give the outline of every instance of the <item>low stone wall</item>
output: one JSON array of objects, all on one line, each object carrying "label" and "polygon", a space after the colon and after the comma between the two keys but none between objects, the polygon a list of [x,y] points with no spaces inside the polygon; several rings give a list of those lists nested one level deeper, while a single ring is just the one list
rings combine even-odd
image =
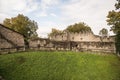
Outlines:
[{"label": "low stone wall", "polygon": [[92,51],[105,52],[110,52],[115,53],[115,46],[114,42],[75,42],[73,43],[77,45],[76,46],[72,46],[74,50],[75,49],[79,51]]},{"label": "low stone wall", "polygon": [[42,39],[37,39],[35,40],[31,40],[29,43],[29,45],[30,49],[37,50],[62,50],[66,51],[64,50],[77,51],[91,51],[100,52],[104,52],[115,53],[115,46],[114,42],[82,42],[78,41],[80,42],[70,41],[53,41],[45,39],[40,40]]},{"label": "low stone wall", "polygon": [[5,48],[1,48],[0,50],[0,54],[3,54],[16,52],[21,51],[25,51],[25,47],[23,46],[18,47],[16,48],[17,47]]}]

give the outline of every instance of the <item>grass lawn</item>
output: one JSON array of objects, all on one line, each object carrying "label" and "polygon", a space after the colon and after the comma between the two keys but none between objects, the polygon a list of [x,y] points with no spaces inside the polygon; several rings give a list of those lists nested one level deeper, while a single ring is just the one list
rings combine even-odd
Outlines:
[{"label": "grass lawn", "polygon": [[4,55],[0,55],[0,75],[1,75],[7,80],[120,80],[120,58],[112,54],[108,55],[89,54],[87,53],[79,52],[75,53],[77,52],[24,52],[20,53],[10,54]]}]

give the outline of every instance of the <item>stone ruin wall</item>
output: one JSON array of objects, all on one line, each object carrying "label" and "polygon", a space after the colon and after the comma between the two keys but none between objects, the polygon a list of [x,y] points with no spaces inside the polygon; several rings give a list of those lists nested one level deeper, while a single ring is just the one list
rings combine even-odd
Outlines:
[{"label": "stone ruin wall", "polygon": [[[10,48],[8,49],[13,48],[19,47],[24,48],[25,44],[24,46],[24,39],[23,35],[20,34],[14,31],[7,28],[2,25],[0,25],[0,35],[1,33],[0,38],[0,49],[3,49]],[[5,38],[2,37],[3,35],[4,37]],[[1,37],[1,35],[2,35],[2,36]]]},{"label": "stone ruin wall", "polygon": [[84,51],[93,51],[106,52],[111,52],[115,53],[115,47],[114,42],[79,42],[75,44],[77,45],[73,47],[73,50]]},{"label": "stone ruin wall", "polygon": [[[113,52],[114,54],[115,50],[114,38],[113,36],[107,37],[102,38],[102,41],[101,38],[102,37],[92,34],[94,33],[68,33],[70,34],[65,33],[61,35],[57,35],[50,37],[49,43],[48,40],[46,43],[47,38],[45,41],[43,38],[43,41],[41,41],[42,39],[31,40],[30,43],[30,48],[35,47],[33,48],[37,47],[36,48],[40,49],[41,45],[43,47],[44,45],[44,48],[48,46],[45,46],[49,44],[50,49],[49,47],[49,49],[58,50],[65,50],[80,51],[94,51],[109,52]],[[38,45],[40,45],[39,48],[38,47]]]},{"label": "stone ruin wall", "polygon": [[[79,51],[94,51],[103,52],[107,52],[114,53],[115,51],[115,47],[114,42],[83,42],[77,41],[79,42],[73,41],[55,41],[49,40],[49,41],[45,39],[37,39],[35,40],[30,40],[29,45],[30,45],[30,49],[45,50],[64,50]],[[44,41],[41,41],[42,40]]]},{"label": "stone ruin wall", "polygon": [[5,48],[12,48],[13,46],[13,45],[6,41],[6,40],[1,38],[1,35],[0,37],[0,49]]},{"label": "stone ruin wall", "polygon": [[[59,41],[74,41],[87,42],[101,42],[100,36],[96,35],[95,35],[92,33],[63,33],[65,34],[52,36],[51,35],[50,40]],[[114,42],[114,38],[111,36],[107,37],[105,37],[103,38],[103,42]]]},{"label": "stone ruin wall", "polygon": [[[101,42],[101,38],[99,36],[95,35],[92,33],[65,33],[61,35],[58,35],[50,37],[50,39],[44,39],[40,38],[31,40],[29,41],[29,45],[30,49],[47,50],[64,50],[81,51],[94,51],[111,52],[115,52],[114,37],[110,36],[111,37],[104,37]],[[7,28],[2,26],[1,24],[0,27],[0,33],[7,39],[2,38],[2,36],[0,36],[0,51],[3,48],[14,48],[12,47],[16,48],[15,46],[8,41],[6,40],[9,40],[15,44],[15,45],[19,47],[23,47],[23,49],[25,45],[24,44],[24,37],[20,34]]]},{"label": "stone ruin wall", "polygon": [[18,33],[3,27],[0,27],[1,28],[0,31],[2,34],[4,36],[8,39],[15,43],[16,45],[20,46],[24,46],[24,39],[23,35],[22,35]]},{"label": "stone ruin wall", "polygon": [[109,36],[103,37],[103,38],[97,35],[95,35],[92,33],[66,33],[68,34],[64,33],[66,34],[53,36],[52,35],[51,40],[56,41],[68,41],[73,42],[73,45],[71,45],[72,48],[70,49],[77,50],[81,50],[88,51],[86,50],[94,51],[98,51],[111,52],[115,52],[115,49],[114,36]]},{"label": "stone ruin wall", "polygon": [[34,39],[29,41],[29,45],[30,49],[42,49],[46,50],[47,48],[50,49],[48,48],[53,48],[53,44],[49,39],[45,39],[37,38],[39,39]]}]

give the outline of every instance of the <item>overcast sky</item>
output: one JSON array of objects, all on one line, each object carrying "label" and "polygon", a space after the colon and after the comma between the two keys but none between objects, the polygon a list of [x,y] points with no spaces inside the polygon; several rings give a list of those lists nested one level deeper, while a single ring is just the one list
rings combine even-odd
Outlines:
[{"label": "overcast sky", "polygon": [[106,17],[109,11],[114,9],[114,5],[116,1],[117,0],[0,0],[0,23],[2,23],[5,18],[9,18],[17,16],[18,14],[22,14],[29,17],[31,20],[35,20],[38,24],[39,29],[38,29],[37,33],[38,31],[39,36],[44,37],[46,37],[49,32],[50,32],[52,28],[54,28],[62,30],[66,28],[69,25],[80,22],[84,22],[91,27],[94,34],[98,34],[100,30],[104,27],[108,29],[110,29],[110,26],[107,25],[106,19],[107,19]]}]

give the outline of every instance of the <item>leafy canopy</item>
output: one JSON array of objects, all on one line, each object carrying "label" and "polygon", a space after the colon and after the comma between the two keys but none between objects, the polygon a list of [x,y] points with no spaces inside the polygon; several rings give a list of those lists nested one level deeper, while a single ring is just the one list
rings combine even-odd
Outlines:
[{"label": "leafy canopy", "polygon": [[108,16],[107,14],[107,19],[108,25],[111,25],[112,26],[111,29],[116,35],[115,36],[115,42],[116,52],[119,56],[120,54],[120,0],[117,0],[117,3],[115,5],[116,10],[109,11]]},{"label": "leafy canopy", "polygon": [[73,33],[78,32],[76,33],[82,32],[80,33],[88,32],[92,32],[91,28],[84,23],[82,22],[80,23],[76,23],[73,25],[68,26],[65,30],[61,31],[63,30],[57,30],[59,29],[52,28],[52,31],[49,35],[48,33],[49,38],[51,36],[61,35],[65,33],[66,32],[75,32]]},{"label": "leafy canopy", "polygon": [[120,33],[120,11],[117,12],[113,10],[111,11],[110,11],[107,17],[108,19],[107,18],[108,25],[111,25],[112,26],[111,29],[116,35],[119,31]]},{"label": "leafy canopy", "polygon": [[108,16],[107,14],[107,19],[108,25],[109,25],[113,26],[111,28],[111,30],[116,34],[120,33],[120,0],[117,0],[116,4],[115,5],[116,10],[109,11]]},{"label": "leafy canopy", "polygon": [[48,33],[49,38],[50,36],[61,35],[63,34],[63,31],[53,28],[52,27],[52,31],[49,35]]},{"label": "leafy canopy", "polygon": [[103,37],[108,36],[108,30],[104,28],[100,30],[99,35]]},{"label": "leafy canopy", "polygon": [[3,25],[4,25],[22,34],[28,39],[29,38],[37,37],[37,32],[36,31],[38,28],[37,22],[34,21],[29,19],[28,17],[23,15],[24,14],[19,14],[15,17],[13,17],[9,19],[7,18],[3,21]]},{"label": "leafy canopy", "polygon": [[68,26],[66,29],[66,30],[70,32],[75,32],[73,33],[78,32],[76,33],[82,32],[80,33],[88,32],[92,32],[91,28],[83,22],[79,22],[81,23],[76,23],[73,25]]}]

